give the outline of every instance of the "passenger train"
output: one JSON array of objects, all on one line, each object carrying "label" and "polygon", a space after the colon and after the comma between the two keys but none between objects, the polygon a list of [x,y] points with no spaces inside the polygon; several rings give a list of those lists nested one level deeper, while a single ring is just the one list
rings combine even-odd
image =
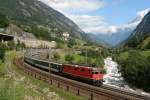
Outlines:
[{"label": "passenger train", "polygon": [[89,83],[96,86],[101,86],[103,82],[103,70],[99,68],[96,68],[84,66],[69,64],[63,64],[52,62],[41,60],[35,58],[25,57],[24,59],[26,63],[27,63],[34,66],[35,67],[48,72],[52,72],[59,75],[62,75],[68,78],[72,78],[83,82]]}]

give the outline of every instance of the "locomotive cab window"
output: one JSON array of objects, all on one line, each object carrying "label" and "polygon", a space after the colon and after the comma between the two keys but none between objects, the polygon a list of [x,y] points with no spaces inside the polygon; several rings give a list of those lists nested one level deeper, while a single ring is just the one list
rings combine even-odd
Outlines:
[{"label": "locomotive cab window", "polygon": [[103,74],[102,70],[101,72],[100,70],[100,74]]},{"label": "locomotive cab window", "polygon": [[98,74],[98,72],[92,72],[92,74]]}]

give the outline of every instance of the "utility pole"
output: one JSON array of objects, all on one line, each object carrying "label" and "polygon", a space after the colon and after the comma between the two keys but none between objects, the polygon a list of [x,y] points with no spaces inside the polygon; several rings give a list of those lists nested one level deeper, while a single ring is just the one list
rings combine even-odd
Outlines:
[{"label": "utility pole", "polygon": [[87,64],[87,48],[86,46],[86,51],[85,55],[86,59],[85,58],[86,62],[86,66]]},{"label": "utility pole", "polygon": [[[88,64],[87,61],[87,42],[86,45],[86,49],[85,56],[86,66]],[[87,35],[86,37],[86,43],[87,41]]]},{"label": "utility pole", "polygon": [[49,53],[48,51],[49,59],[48,57],[49,61],[49,73],[51,74],[50,68],[51,69],[50,57],[51,56],[50,51],[50,47],[49,49]]}]

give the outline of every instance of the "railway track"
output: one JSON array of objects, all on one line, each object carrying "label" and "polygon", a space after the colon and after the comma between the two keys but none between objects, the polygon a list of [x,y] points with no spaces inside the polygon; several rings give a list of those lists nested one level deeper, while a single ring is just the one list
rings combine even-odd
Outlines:
[{"label": "railway track", "polygon": [[54,85],[55,87],[65,89],[63,90],[69,91],[77,95],[85,96],[86,97],[90,100],[150,100],[150,97],[148,96],[143,95],[132,92],[127,91],[104,85],[100,87],[97,87],[93,86],[83,83],[69,79],[53,74],[40,70],[26,63],[24,63],[23,58],[19,58],[21,59],[17,59],[13,62],[17,65],[18,68],[22,70],[29,75],[30,75],[36,78],[44,81],[49,83],[50,85]]},{"label": "railway track", "polygon": [[[150,97],[146,95],[138,94],[136,92],[128,91],[124,89],[117,88],[106,85],[101,86],[100,88],[86,84],[72,80],[56,75],[45,72],[36,68],[25,63],[21,60],[24,66],[23,70],[25,70],[25,68],[29,69],[25,71],[27,73],[35,77],[36,78],[38,78],[50,83],[52,86],[52,83],[56,83],[55,85],[59,88],[61,85],[64,89],[65,87],[65,90],[73,92],[72,88],[76,88],[75,90],[75,94],[80,95],[86,96],[87,97],[91,100],[150,100]],[[36,52],[32,53],[27,56],[31,57],[35,57],[38,58],[39,53],[40,54],[39,50]],[[18,62],[20,62],[19,60]],[[71,86],[71,90],[70,88]]]}]

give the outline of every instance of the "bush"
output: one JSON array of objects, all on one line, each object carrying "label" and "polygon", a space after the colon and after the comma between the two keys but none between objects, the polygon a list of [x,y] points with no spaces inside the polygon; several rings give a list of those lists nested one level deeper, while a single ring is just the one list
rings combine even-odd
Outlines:
[{"label": "bush", "polygon": [[9,22],[5,15],[1,14],[0,15],[0,27],[3,28],[7,27],[9,24]]},{"label": "bush", "polygon": [[74,56],[69,54],[68,53],[65,57],[65,60],[72,63],[73,59],[74,61]]},{"label": "bush", "polygon": [[75,39],[70,39],[68,42],[68,47],[71,48],[75,45],[77,45],[77,43]]},{"label": "bush", "polygon": [[5,50],[4,49],[0,49],[0,61],[1,59],[3,63],[4,62],[5,54]]},{"label": "bush", "polygon": [[67,45],[66,44],[57,42],[56,48],[63,49],[63,48],[66,49],[67,47]]},{"label": "bush", "polygon": [[56,53],[53,55],[54,60],[59,60],[60,58],[60,54]]},{"label": "bush", "polygon": [[5,53],[7,48],[5,44],[1,43],[0,44],[0,61],[1,59],[4,63]]},{"label": "bush", "polygon": [[146,49],[150,49],[150,40],[146,46]]},{"label": "bush", "polygon": [[22,44],[18,39],[16,46],[17,49],[24,48],[26,47],[25,43],[22,42]]},{"label": "bush", "polygon": [[14,42],[15,41],[8,41],[7,46],[9,47],[7,48],[11,50],[15,49],[15,45],[16,46]]}]

